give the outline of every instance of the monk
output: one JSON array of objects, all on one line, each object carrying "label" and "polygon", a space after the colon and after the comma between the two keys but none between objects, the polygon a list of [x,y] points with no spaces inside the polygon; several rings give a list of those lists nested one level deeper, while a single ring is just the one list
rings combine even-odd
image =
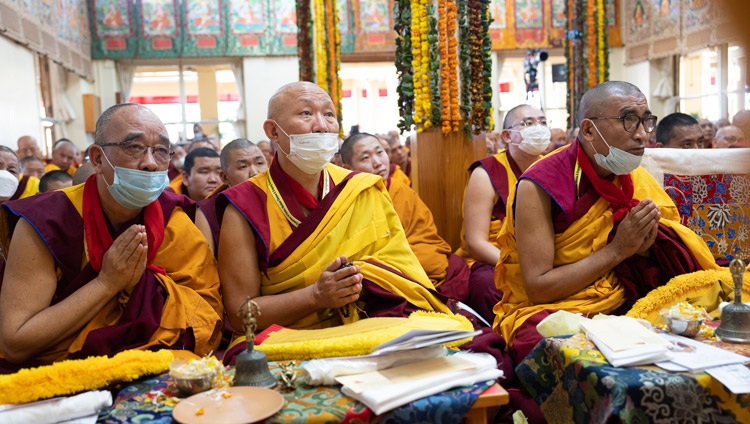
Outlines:
[{"label": "monk", "polygon": [[43,160],[36,156],[27,156],[22,158],[19,162],[20,170],[21,174],[35,177],[40,178],[44,175],[45,171],[45,164]]},{"label": "monk", "polygon": [[439,292],[447,296],[464,302],[468,293],[468,285],[469,269],[464,259],[452,253],[449,244],[439,236],[432,213],[416,193],[407,183],[391,178],[389,174],[389,158],[383,146],[385,142],[376,136],[366,133],[359,133],[346,138],[341,147],[341,157],[345,168],[378,175],[382,178],[387,188],[395,210],[404,229],[409,244],[428,276]]},{"label": "monk", "polygon": [[540,160],[521,176],[515,193],[510,196],[507,217],[499,238],[501,257],[496,269],[497,285],[504,293],[502,300],[496,307],[495,329],[503,334],[517,360],[522,360],[541,338],[535,325],[550,312],[561,309],[590,316],[600,313],[615,314],[627,312],[635,301],[676,275],[717,267],[709,249],[701,238],[680,223],[679,214],[674,204],[650,174],[639,165],[649,133],[655,129],[657,119],[650,111],[645,97],[637,87],[626,82],[610,81],[598,85],[584,93],[580,105],[580,132],[576,142]]},{"label": "monk", "polygon": [[[182,172],[182,183],[177,192],[187,196],[196,202],[204,199],[221,185],[221,167],[219,154],[213,149],[200,147],[192,150],[187,154]],[[170,186],[175,189],[171,182]]]},{"label": "monk", "polygon": [[187,349],[199,355],[209,354],[219,343],[223,310],[216,264],[204,236],[182,209],[192,203],[186,198],[164,190],[168,182],[166,171],[170,160],[169,138],[163,123],[148,108],[135,104],[120,104],[107,109],[97,121],[94,145],[90,147],[90,159],[96,172],[84,184],[4,204],[1,210],[3,227],[0,238],[7,257],[0,294],[0,365],[5,371],[73,358],[112,354],[127,349]]},{"label": "monk", "polygon": [[200,201],[199,205],[207,220],[212,232],[212,246],[218,245],[219,231],[219,224],[215,206],[217,195],[227,189],[246,181],[257,174],[269,169],[264,155],[260,148],[245,138],[239,138],[228,143],[221,151],[220,160],[222,184],[217,188],[205,199]]},{"label": "monk", "polygon": [[42,156],[39,148],[37,139],[30,135],[24,135],[19,137],[17,141],[17,146],[18,148],[16,152],[19,158],[32,157],[36,157],[41,158]]},{"label": "monk", "polygon": [[699,121],[695,118],[689,115],[679,112],[675,112],[668,115],[661,119],[657,125],[655,130],[656,140],[656,147],[665,148],[702,149],[706,141],[703,130],[700,126]]},{"label": "monk", "polygon": [[515,185],[519,176],[544,153],[550,144],[550,133],[544,112],[534,107],[523,104],[510,109],[505,116],[500,136],[507,148],[494,155],[473,163],[469,168],[471,174],[466,189],[464,199],[462,244],[456,253],[466,258],[471,270],[468,304],[473,306],[487,321],[492,322],[495,316],[493,309],[503,294],[496,288],[494,278],[494,268],[500,256],[500,250],[496,240],[504,219],[507,200],[509,192]]},{"label": "monk", "polygon": [[73,176],[77,168],[75,161],[76,156],[78,152],[78,147],[70,140],[65,138],[61,138],[54,144],[52,152],[52,158],[45,168],[45,173],[54,170],[61,170],[66,172]]},{"label": "monk", "polygon": [[0,202],[24,198],[32,196],[39,191],[40,180],[33,176],[20,174],[19,169],[19,161],[14,150],[6,146],[0,146],[0,186]]},{"label": "monk", "polygon": [[[339,129],[335,107],[328,94],[314,83],[296,82],[281,87],[269,100],[267,119],[263,125],[266,136],[277,145],[277,153],[267,171],[221,193],[217,201],[217,211],[221,224],[218,253],[220,274],[226,310],[235,311],[250,298],[255,301],[263,312],[257,319],[258,330],[262,330],[273,324],[297,328],[322,328],[353,322],[361,317],[405,316],[415,310],[449,311],[409,247],[403,231],[380,176],[352,172],[328,163],[338,148],[337,137]],[[235,332],[242,332],[243,322],[237,314],[228,314]]]}]

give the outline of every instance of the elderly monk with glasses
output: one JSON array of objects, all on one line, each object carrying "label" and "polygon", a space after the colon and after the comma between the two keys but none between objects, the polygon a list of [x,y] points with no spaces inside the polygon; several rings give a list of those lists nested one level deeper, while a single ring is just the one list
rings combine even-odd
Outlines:
[{"label": "elderly monk with glasses", "polygon": [[223,309],[216,263],[204,234],[211,234],[206,225],[201,232],[186,212],[196,208],[188,198],[164,190],[168,184],[167,169],[172,154],[166,129],[158,117],[145,107],[134,104],[120,104],[105,111],[97,122],[95,140],[89,151],[95,173],[82,185],[3,204],[0,238],[7,256],[0,294],[0,368],[7,372],[18,368],[95,355],[109,355],[127,349],[183,348],[203,356],[216,348],[220,340]]},{"label": "elderly monk with glasses", "polygon": [[650,111],[645,96],[636,86],[625,82],[611,81],[597,85],[585,93],[580,102],[579,119],[580,131],[576,142],[539,160],[520,176],[516,191],[511,193],[505,222],[499,236],[500,258],[496,268],[496,283],[505,295],[494,309],[496,314],[494,328],[504,336],[514,363],[518,364],[541,339],[535,325],[552,312],[563,310],[591,317],[597,314],[619,314],[627,312],[636,300],[677,275],[717,267],[709,249],[701,238],[680,223],[678,211],[672,201],[648,172],[639,166],[649,134],[654,130],[657,119]]}]

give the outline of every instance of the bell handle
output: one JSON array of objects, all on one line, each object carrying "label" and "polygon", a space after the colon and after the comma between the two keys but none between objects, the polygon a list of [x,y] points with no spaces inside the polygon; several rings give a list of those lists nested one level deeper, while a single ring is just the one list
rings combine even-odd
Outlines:
[{"label": "bell handle", "polygon": [[732,275],[733,280],[734,284],[734,294],[735,298],[734,302],[738,304],[742,303],[742,299],[741,294],[742,294],[743,276],[745,269],[745,264],[741,259],[735,258],[730,263],[729,268]]}]

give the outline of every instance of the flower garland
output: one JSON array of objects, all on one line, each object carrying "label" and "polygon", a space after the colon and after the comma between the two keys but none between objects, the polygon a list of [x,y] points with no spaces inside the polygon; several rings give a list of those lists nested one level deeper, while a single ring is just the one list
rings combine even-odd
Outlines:
[{"label": "flower garland", "polygon": [[301,1],[296,3],[297,9],[296,13],[297,19],[297,25],[299,29],[298,38],[299,77],[300,81],[314,81],[314,76],[312,46],[312,35],[313,27],[310,14],[310,1]]},{"label": "flower garland", "polygon": [[452,131],[450,116],[451,117],[450,75],[448,52],[448,29],[447,0],[438,0],[438,36],[440,72],[440,83],[441,91],[446,94],[440,97],[441,116],[444,118],[441,124],[441,131],[446,134]]},{"label": "flower garland", "polygon": [[598,32],[597,43],[597,55],[599,68],[597,73],[598,81],[596,82],[600,83],[609,80],[608,71],[609,64],[608,43],[608,23],[606,19],[606,4],[604,0],[597,0],[597,28]]},{"label": "flower garland", "polygon": [[427,10],[429,17],[429,21],[428,44],[430,45],[429,64],[431,107],[431,122],[436,125],[441,122],[441,77],[441,70],[439,52],[434,46],[439,43],[438,25],[438,21],[435,17],[435,5],[429,5]]},{"label": "flower garland", "polygon": [[597,30],[596,25],[594,20],[596,15],[596,5],[595,0],[584,0],[585,5],[584,8],[586,15],[584,29],[584,33],[586,37],[586,77],[587,87],[590,88],[597,84],[597,60],[596,56],[597,50],[596,40]]},{"label": "flower garland", "polygon": [[482,44],[482,53],[483,71],[482,75],[483,87],[483,112],[481,128],[474,130],[479,132],[486,131],[490,131],[494,128],[492,98],[493,94],[491,77],[492,73],[492,60],[491,56],[492,42],[489,33],[489,27],[492,22],[489,0],[484,0],[482,3],[482,27],[483,31]]},{"label": "flower garland", "polygon": [[341,83],[339,75],[340,65],[340,35],[338,27],[338,14],[335,0],[314,0],[314,9],[313,13],[315,17],[314,23],[315,27],[315,79],[317,84],[328,92],[336,108],[340,135],[343,136],[341,99]]},{"label": "flower garland", "polygon": [[133,381],[143,376],[166,372],[175,355],[169,350],[161,350],[157,352],[134,350],[126,350],[112,357],[98,356],[75,360],[67,360],[35,368],[23,369],[14,374],[0,375],[0,404],[25,403],[58,396],[69,395],[85,391],[103,388],[115,382]]},{"label": "flower garland", "polygon": [[328,92],[328,75],[326,63],[327,61],[327,50],[325,44],[326,33],[325,26],[324,9],[323,0],[314,0],[313,7],[315,34],[315,38],[314,42],[315,46],[315,70],[316,84]]},{"label": "flower garland", "polygon": [[394,4],[394,10],[395,22],[394,27],[396,34],[396,40],[395,62],[399,83],[397,87],[399,113],[400,117],[398,127],[402,133],[410,131],[414,123],[413,119],[414,111],[414,75],[412,65],[413,60],[411,38],[411,22],[412,12],[410,0],[396,0]]},{"label": "flower garland", "polygon": [[[470,31],[468,39],[470,62],[470,71],[471,79],[470,86],[471,114],[469,120],[469,129],[476,134],[480,132],[483,127],[483,95],[484,93],[483,80],[484,65],[483,60],[483,37],[475,31]],[[472,28],[482,28],[482,23],[483,17],[481,0],[469,0],[467,17],[468,19],[468,25]]]},{"label": "flower garland", "polygon": [[426,9],[424,6],[425,0],[415,0],[412,4],[412,17],[411,34],[412,56],[413,79],[414,95],[414,107],[413,120],[419,131],[421,131],[421,127],[425,113],[425,109],[422,99],[422,92],[424,71],[422,68],[422,28],[421,23],[423,15],[426,15]]},{"label": "flower garland", "polygon": [[[458,60],[457,55],[458,43],[456,39],[457,15],[457,6],[455,0],[447,0],[447,39],[448,43],[447,52],[448,56],[447,60],[449,69],[448,73],[449,83],[449,94],[451,106],[450,115],[451,127],[454,132],[460,131],[461,119],[459,101],[458,70]],[[448,120],[448,117],[443,118]]]},{"label": "flower garland", "polygon": [[[458,0],[458,20],[460,24],[460,38],[461,42],[459,46],[459,53],[461,73],[460,84],[460,100],[459,113],[466,117],[470,116],[471,110],[471,99],[470,94],[471,74],[465,70],[470,69],[470,47],[467,41],[468,40],[470,31],[467,12],[468,6],[468,0]],[[464,121],[464,132],[468,135],[470,134],[469,123],[468,119]],[[458,99],[453,100],[458,102]]]}]

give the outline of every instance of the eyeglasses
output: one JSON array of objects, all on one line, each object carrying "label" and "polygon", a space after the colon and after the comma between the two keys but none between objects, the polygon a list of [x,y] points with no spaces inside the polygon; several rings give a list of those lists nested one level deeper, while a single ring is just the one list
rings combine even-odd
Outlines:
[{"label": "eyeglasses", "polygon": [[163,145],[150,146],[139,143],[128,141],[121,142],[100,144],[101,147],[121,147],[127,155],[136,160],[141,160],[150,148],[152,155],[157,162],[168,162],[174,153],[171,149]]},{"label": "eyeglasses", "polygon": [[535,125],[549,126],[548,125],[548,121],[545,119],[541,119],[537,120],[530,118],[529,118],[522,121],[512,125],[508,128],[512,128],[517,126],[528,127]]},{"label": "eyeglasses", "polygon": [[604,119],[618,119],[622,121],[623,127],[627,132],[635,132],[640,124],[642,124],[646,133],[651,133],[655,128],[658,117],[654,115],[648,115],[641,117],[634,113],[631,113],[621,116],[592,117],[587,119],[593,120]]}]

